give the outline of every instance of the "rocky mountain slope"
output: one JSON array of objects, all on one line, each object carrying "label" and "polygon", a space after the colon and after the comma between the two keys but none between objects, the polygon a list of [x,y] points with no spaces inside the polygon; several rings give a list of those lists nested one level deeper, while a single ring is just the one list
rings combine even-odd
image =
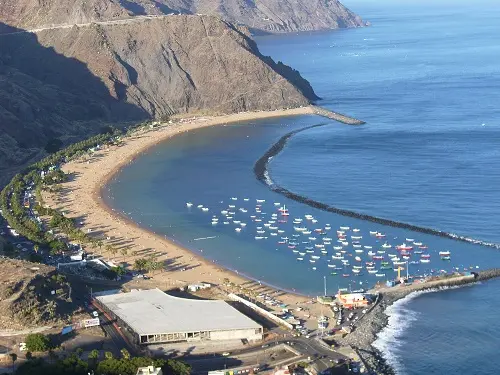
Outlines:
[{"label": "rocky mountain slope", "polygon": [[77,24],[95,21],[121,19],[139,15],[196,14],[216,15],[231,22],[245,25],[254,30],[269,32],[290,32],[364,26],[364,22],[337,0],[178,0],[88,0],[84,1],[64,0],[6,0],[0,7],[0,21],[12,26],[27,28],[47,27],[56,24]]},{"label": "rocky mountain slope", "polygon": [[149,118],[164,118],[173,113],[224,113],[251,110],[262,110],[305,105],[317,98],[308,82],[292,69],[261,55],[256,45],[245,30],[212,16],[168,16],[149,19],[135,19],[117,23],[107,22],[78,27],[48,29],[34,34],[10,27],[10,34],[1,35],[0,64],[0,171],[2,175],[10,175],[10,171],[40,156],[40,151],[51,138],[60,138],[67,143],[75,139],[85,137],[100,130],[104,124],[117,124]]}]

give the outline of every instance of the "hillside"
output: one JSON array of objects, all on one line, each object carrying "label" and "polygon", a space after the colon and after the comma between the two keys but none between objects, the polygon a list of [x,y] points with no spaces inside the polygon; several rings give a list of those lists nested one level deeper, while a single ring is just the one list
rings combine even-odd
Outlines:
[{"label": "hillside", "polygon": [[256,45],[244,28],[238,28],[215,17],[205,16],[168,16],[149,19],[135,19],[120,23],[106,22],[86,26],[50,29],[33,34],[9,27],[11,35],[3,34],[0,55],[0,174],[8,177],[21,166],[41,156],[41,150],[51,138],[58,138],[67,143],[86,137],[99,131],[106,124],[120,125],[126,122],[165,117],[173,113],[226,113],[251,110],[262,110],[305,105],[317,98],[308,82],[297,72],[260,54]]},{"label": "hillside", "polygon": [[89,0],[85,1],[61,0],[46,0],[42,2],[33,0],[7,0],[7,3],[0,6],[0,22],[13,26],[23,28],[46,27],[59,24],[79,24],[88,22],[128,18],[134,16],[143,15],[198,14],[215,15],[232,22],[245,25],[254,30],[268,32],[290,32],[365,26],[364,22],[337,0],[178,0]]},{"label": "hillside", "polygon": [[70,298],[70,286],[64,277],[56,275],[55,268],[40,264],[14,260],[0,257],[0,267],[3,271],[0,275],[0,330],[16,330],[54,324],[68,319],[75,311],[75,305]]}]

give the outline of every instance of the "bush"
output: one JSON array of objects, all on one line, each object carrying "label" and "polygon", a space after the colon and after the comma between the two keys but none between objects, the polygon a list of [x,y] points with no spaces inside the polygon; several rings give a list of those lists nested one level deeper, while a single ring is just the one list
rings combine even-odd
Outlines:
[{"label": "bush", "polygon": [[27,350],[31,352],[44,352],[49,350],[50,348],[50,340],[45,335],[38,333],[34,333],[36,334],[28,334],[25,340]]}]

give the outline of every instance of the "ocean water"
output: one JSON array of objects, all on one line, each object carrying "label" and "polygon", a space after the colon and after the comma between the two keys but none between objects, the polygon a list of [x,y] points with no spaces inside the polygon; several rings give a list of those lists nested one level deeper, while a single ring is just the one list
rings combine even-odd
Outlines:
[{"label": "ocean water", "polygon": [[[298,69],[323,99],[319,104],[368,121],[366,126],[350,127],[312,116],[263,120],[202,130],[178,136],[153,148],[127,167],[106,188],[105,198],[109,204],[144,227],[171,238],[212,261],[269,284],[309,295],[322,294],[324,276],[330,293],[339,287],[356,289],[395,277],[393,270],[382,271],[380,262],[374,262],[381,278],[366,269],[357,277],[351,266],[370,261],[367,247],[356,253],[351,236],[362,236],[360,243],[378,252],[386,241],[395,246],[411,238],[428,246],[423,252],[431,256],[431,263],[409,264],[408,273],[416,275],[500,266],[498,250],[362,221],[316,210],[275,193],[255,178],[253,165],[272,145],[289,132],[318,124],[326,124],[296,134],[269,164],[269,178],[289,190],[333,206],[499,243],[500,203],[500,177],[499,128],[500,46],[496,40],[500,30],[500,2],[369,1],[353,0],[345,3],[373,24],[370,28],[256,38],[261,51]],[[495,316],[498,305],[498,281],[466,288],[420,295],[401,301],[390,311],[393,324],[383,331],[377,344],[401,374],[494,374],[500,361],[489,351],[499,347],[500,328]],[[346,267],[333,258],[339,226],[349,226],[345,258],[351,263]],[[326,236],[333,238],[325,256],[318,246],[325,238],[318,234],[296,236],[295,226],[302,225],[312,230],[326,227],[332,225]],[[297,250],[278,243],[283,236],[298,242]],[[285,204],[291,215],[286,223],[276,209]],[[438,251],[451,250],[451,261],[441,261]],[[272,237],[268,220],[282,232]],[[236,212],[231,220],[224,217],[223,210]],[[373,230],[387,235],[384,239],[372,236]],[[305,219],[306,213],[314,216],[316,223]],[[291,223],[297,217],[304,219],[300,225]],[[313,246],[315,260],[305,248]],[[234,219],[246,223],[246,228],[234,223]],[[418,262],[419,256],[413,254],[410,259]],[[393,249],[383,254],[385,261]],[[219,222],[211,224],[214,214]],[[208,213],[196,207],[202,204]]]}]

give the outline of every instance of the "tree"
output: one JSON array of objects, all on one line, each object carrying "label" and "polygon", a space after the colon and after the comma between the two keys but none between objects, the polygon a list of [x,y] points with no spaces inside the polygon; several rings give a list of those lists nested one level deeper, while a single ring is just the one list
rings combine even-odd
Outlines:
[{"label": "tree", "polygon": [[9,355],[11,359],[12,363],[12,368],[14,368],[14,363],[16,362],[17,358],[17,354],[15,353],[10,353]]},{"label": "tree", "polygon": [[33,248],[36,254],[37,252],[38,254],[39,249],[39,245],[35,244],[33,247]]},{"label": "tree", "polygon": [[98,240],[97,245],[99,248],[99,253],[101,253],[102,248],[103,244],[104,243],[100,240]]},{"label": "tree", "polygon": [[33,354],[29,351],[27,351],[25,355],[26,359],[28,360],[32,360],[33,358]]},{"label": "tree", "polygon": [[113,355],[112,352],[106,351],[105,354],[105,358],[109,360],[109,359],[113,359]]},{"label": "tree", "polygon": [[45,151],[50,154],[53,154],[59,151],[63,145],[63,143],[61,140],[57,138],[52,138],[54,139],[49,140],[44,148],[45,148]]},{"label": "tree", "polygon": [[123,359],[129,360],[130,358],[130,354],[127,349],[123,348],[120,352]]},{"label": "tree", "polygon": [[95,362],[96,364],[98,357],[99,359],[99,351],[97,349],[93,349],[95,350],[92,350],[89,354],[88,358],[93,360],[95,365]]},{"label": "tree", "polygon": [[123,247],[122,247],[120,251],[121,255],[123,255],[123,256],[125,260],[126,255],[127,257],[128,252],[127,248]]},{"label": "tree", "polygon": [[50,349],[50,342],[48,338],[44,335],[39,333],[34,333],[36,334],[31,334],[27,335],[25,341],[27,350],[33,352],[44,352]]},{"label": "tree", "polygon": [[78,357],[81,357],[82,353],[83,355],[83,350],[82,348],[78,348],[75,350],[75,354],[76,353]]}]

